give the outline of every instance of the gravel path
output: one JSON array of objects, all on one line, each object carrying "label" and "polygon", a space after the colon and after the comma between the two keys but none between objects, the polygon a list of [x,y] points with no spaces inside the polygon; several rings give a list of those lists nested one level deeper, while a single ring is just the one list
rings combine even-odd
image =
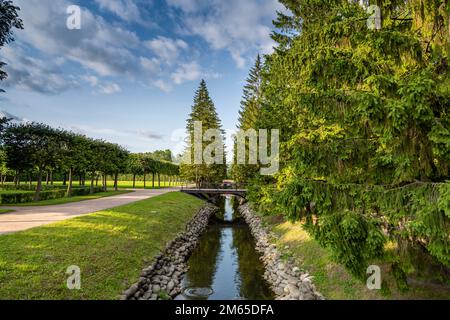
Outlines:
[{"label": "gravel path", "polygon": [[16,211],[9,213],[0,214],[0,235],[24,230],[58,221],[64,220],[91,213],[119,206],[138,201],[174,191],[180,190],[168,188],[166,189],[159,189],[149,190],[137,189],[130,193],[96,199],[58,205],[44,206],[12,207],[2,207]]}]

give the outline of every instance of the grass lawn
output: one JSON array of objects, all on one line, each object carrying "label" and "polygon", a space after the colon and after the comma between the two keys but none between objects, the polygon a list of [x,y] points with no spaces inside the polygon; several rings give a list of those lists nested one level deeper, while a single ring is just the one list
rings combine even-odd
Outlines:
[{"label": "grass lawn", "polygon": [[383,263],[373,262],[382,268],[382,277],[387,283],[391,292],[383,295],[380,291],[367,289],[366,285],[355,279],[347,272],[343,266],[334,262],[330,251],[323,248],[303,230],[300,223],[294,223],[287,222],[281,217],[264,217],[264,223],[272,229],[277,236],[277,246],[282,252],[285,257],[293,257],[297,263],[298,267],[307,271],[314,277],[314,282],[318,290],[328,299],[358,300],[377,299],[450,299],[450,288],[436,285],[429,285],[419,284],[412,286],[408,292],[402,293],[397,291],[393,277],[386,276],[387,272],[383,272],[384,268]]},{"label": "grass lawn", "polygon": [[0,209],[0,214],[5,213],[12,212],[15,210],[4,209]]},{"label": "grass lawn", "polygon": [[37,206],[55,205],[69,203],[82,201],[102,198],[112,196],[128,193],[133,191],[120,190],[118,191],[112,191],[102,192],[96,193],[92,195],[77,196],[66,198],[68,197],[47,200],[43,200],[38,202],[33,202],[14,204],[4,204],[0,206],[5,207],[12,206],[16,207]]},{"label": "grass lawn", "polygon": [[[193,197],[177,192],[175,192],[115,208],[12,234],[0,236],[0,299],[117,299],[121,293],[137,280],[142,269],[150,264],[154,257],[171,240],[184,229],[185,225],[204,203]],[[66,286],[67,277],[66,270],[71,265],[79,266],[81,270],[81,290],[69,290]]]}]

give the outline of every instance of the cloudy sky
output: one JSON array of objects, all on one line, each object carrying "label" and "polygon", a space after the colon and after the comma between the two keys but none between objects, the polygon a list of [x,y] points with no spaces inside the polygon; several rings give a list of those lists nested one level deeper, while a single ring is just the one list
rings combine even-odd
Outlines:
[{"label": "cloudy sky", "polygon": [[[275,0],[47,0],[13,0],[21,8],[20,15],[24,22],[24,30],[15,32],[16,42],[0,49],[1,60],[6,62],[9,78],[0,84],[7,92],[0,95],[0,112],[18,120],[43,122],[121,144],[134,153],[166,148],[179,152],[183,146],[180,142],[192,103],[193,94],[201,78],[206,80],[225,129],[233,130],[236,125],[239,103],[245,78],[256,54],[271,52],[273,45],[270,35],[273,20],[282,6]],[[81,7],[81,30],[67,29],[67,8],[72,5]]]}]

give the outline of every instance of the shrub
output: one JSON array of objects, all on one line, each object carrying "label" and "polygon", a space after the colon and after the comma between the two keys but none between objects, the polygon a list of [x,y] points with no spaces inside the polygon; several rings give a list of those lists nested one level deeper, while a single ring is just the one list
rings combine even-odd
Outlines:
[{"label": "shrub", "polygon": [[[19,190],[17,192],[11,193],[0,194],[0,204],[16,204],[32,202],[34,201],[34,192],[26,192]],[[66,196],[66,188],[56,187],[58,188],[43,190],[40,194],[40,200],[50,200],[55,199],[62,198]],[[72,192],[72,196],[81,196],[90,194],[90,186],[84,187],[73,187]],[[94,187],[94,193],[102,192],[102,188],[97,186],[98,187]]]}]

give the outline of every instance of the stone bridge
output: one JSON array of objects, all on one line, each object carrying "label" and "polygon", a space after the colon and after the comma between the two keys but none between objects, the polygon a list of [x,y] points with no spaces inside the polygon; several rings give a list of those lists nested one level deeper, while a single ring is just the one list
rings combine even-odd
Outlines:
[{"label": "stone bridge", "polygon": [[181,192],[192,195],[203,200],[209,201],[210,200],[219,196],[224,195],[231,195],[239,197],[244,198],[246,197],[247,191],[246,189],[236,189],[214,188],[183,188],[182,187]]}]

